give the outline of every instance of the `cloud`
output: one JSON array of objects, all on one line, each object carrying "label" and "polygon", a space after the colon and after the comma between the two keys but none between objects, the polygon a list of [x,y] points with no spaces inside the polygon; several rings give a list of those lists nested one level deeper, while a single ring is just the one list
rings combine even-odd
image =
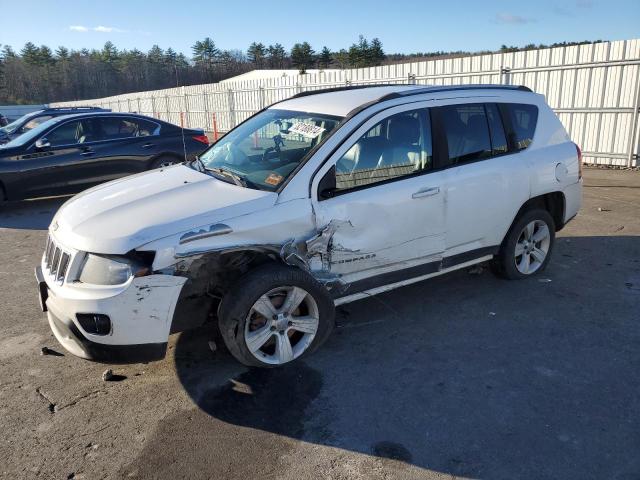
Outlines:
[{"label": "cloud", "polygon": [[86,32],[89,30],[86,26],[76,25],[71,25],[73,26],[69,26],[69,30],[79,32]]},{"label": "cloud", "polygon": [[120,33],[125,31],[123,30],[118,28],[99,25],[99,26],[93,28],[93,31],[97,32],[106,33]]},{"label": "cloud", "polygon": [[534,19],[517,15],[506,13],[500,13],[496,15],[495,22],[502,24],[507,24],[516,25],[530,23],[535,21]]}]

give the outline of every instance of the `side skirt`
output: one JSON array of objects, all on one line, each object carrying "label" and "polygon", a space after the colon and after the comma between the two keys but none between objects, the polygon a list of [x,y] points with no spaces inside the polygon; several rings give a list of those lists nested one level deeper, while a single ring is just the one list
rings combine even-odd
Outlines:
[{"label": "side skirt", "polygon": [[[422,281],[434,277],[453,271],[493,259],[493,254],[489,254],[449,266],[447,266],[446,257],[442,263],[436,261],[432,264],[428,264],[424,267],[431,266],[432,271],[424,274],[403,280],[390,283],[372,288],[365,289],[353,294],[341,297],[334,300],[335,305],[337,306],[382,293],[401,287]],[[395,274],[403,272],[392,272]],[[444,268],[438,268],[439,266]]]}]

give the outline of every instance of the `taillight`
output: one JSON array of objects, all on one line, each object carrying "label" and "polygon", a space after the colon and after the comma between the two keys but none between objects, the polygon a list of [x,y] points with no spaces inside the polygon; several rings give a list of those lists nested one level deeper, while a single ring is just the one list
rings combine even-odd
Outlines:
[{"label": "taillight", "polygon": [[583,164],[582,153],[580,147],[576,144],[574,144],[576,148],[578,158],[579,170],[579,179],[583,178],[582,177],[583,171]]},{"label": "taillight", "polygon": [[197,136],[193,136],[192,138],[197,141],[203,143],[207,145],[209,145],[209,140],[207,136],[205,135],[195,135]]}]

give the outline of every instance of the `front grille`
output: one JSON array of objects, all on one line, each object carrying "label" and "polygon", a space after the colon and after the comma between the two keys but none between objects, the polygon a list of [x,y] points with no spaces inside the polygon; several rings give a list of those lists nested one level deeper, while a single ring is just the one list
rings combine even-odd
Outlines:
[{"label": "front grille", "polygon": [[44,263],[49,275],[53,276],[58,281],[64,281],[69,265],[71,257],[70,254],[62,250],[55,242],[51,236],[48,236],[45,249]]}]

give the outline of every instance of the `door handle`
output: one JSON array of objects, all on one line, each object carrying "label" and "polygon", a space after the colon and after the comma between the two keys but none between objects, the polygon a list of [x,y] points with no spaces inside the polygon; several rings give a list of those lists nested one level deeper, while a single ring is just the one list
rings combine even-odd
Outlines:
[{"label": "door handle", "polygon": [[146,143],[142,145],[142,149],[143,148],[147,149],[152,147],[155,145],[152,143]]},{"label": "door handle", "polygon": [[95,153],[92,149],[87,147],[87,148],[82,149],[81,155],[84,156],[89,156],[94,154]]},{"label": "door handle", "polygon": [[438,187],[431,187],[427,188],[423,188],[412,194],[412,198],[414,199],[432,196],[436,195],[440,192],[440,188]]}]

